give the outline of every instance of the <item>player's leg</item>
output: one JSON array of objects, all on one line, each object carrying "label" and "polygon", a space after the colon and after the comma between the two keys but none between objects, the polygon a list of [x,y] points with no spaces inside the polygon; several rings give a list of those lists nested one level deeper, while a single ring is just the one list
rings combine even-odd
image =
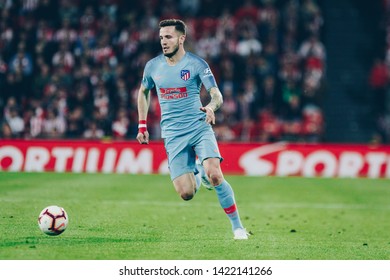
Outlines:
[{"label": "player's leg", "polygon": [[241,228],[243,227],[240,220],[234,196],[233,190],[229,183],[225,180],[222,172],[220,166],[220,158],[208,158],[203,161],[203,165],[206,173],[217,194],[220,203],[225,212],[229,217],[232,223],[233,230],[237,228]]},{"label": "player's leg", "polygon": [[[173,183],[176,191],[180,196],[183,200],[188,200],[192,199],[195,194],[197,190],[197,186],[196,179],[193,172],[189,172],[191,173],[186,173],[181,175],[173,180]],[[200,186],[200,181],[199,184]]]},{"label": "player's leg", "polygon": [[247,239],[247,233],[242,224],[241,221],[236,203],[233,190],[230,184],[224,178],[220,165],[221,160],[222,160],[215,137],[213,133],[205,132],[195,147],[196,152],[204,169],[204,173],[215,190],[220,204],[229,219],[231,223],[235,239]]},{"label": "player's leg", "polygon": [[186,138],[174,138],[170,139],[165,139],[165,147],[167,152],[168,158],[168,164],[172,181],[176,191],[180,196],[184,200],[188,200],[192,199],[200,185],[200,180],[194,176],[194,171],[198,172],[195,167],[195,152],[191,146],[187,144]]},{"label": "player's leg", "polygon": [[220,158],[208,158],[203,161],[203,165],[206,173],[210,179],[211,184],[213,185],[217,195],[219,201],[221,206],[228,217],[231,223],[235,239],[248,239],[248,234],[241,222],[233,190],[231,186],[224,178],[222,171],[220,167]]}]

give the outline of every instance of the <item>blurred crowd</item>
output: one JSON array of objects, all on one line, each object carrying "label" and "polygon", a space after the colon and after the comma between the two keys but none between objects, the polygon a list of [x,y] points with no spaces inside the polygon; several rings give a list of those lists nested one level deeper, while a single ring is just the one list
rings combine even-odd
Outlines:
[{"label": "blurred crowd", "polygon": [[[224,98],[224,105],[217,113],[217,123],[214,128],[218,139],[224,141],[293,141],[320,142],[324,131],[324,122],[322,110],[326,61],[326,50],[321,40],[321,33],[324,25],[321,9],[316,0],[147,0],[141,1],[105,0],[0,0],[0,117],[2,138],[20,138],[135,139],[138,123],[136,103],[138,89],[146,62],[161,52],[158,33],[158,24],[161,19],[182,18],[188,26],[186,49],[201,56],[210,64]],[[148,119],[148,126],[152,138],[158,139],[160,135],[159,125],[160,113],[157,98],[153,93]],[[203,101],[207,103],[208,95],[203,89],[201,95]]]},{"label": "blurred crowd", "polygon": [[368,81],[372,97],[372,114],[374,117],[375,124],[374,133],[372,138],[372,142],[377,143],[390,143],[390,0],[382,0],[383,10],[383,18],[380,19],[379,24],[379,28],[383,33],[383,41],[381,45],[381,49],[379,50],[372,63]]}]

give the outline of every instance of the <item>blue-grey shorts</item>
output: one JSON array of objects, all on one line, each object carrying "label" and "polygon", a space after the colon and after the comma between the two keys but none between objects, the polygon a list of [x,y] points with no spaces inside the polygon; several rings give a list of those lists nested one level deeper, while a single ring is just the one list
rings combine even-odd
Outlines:
[{"label": "blue-grey shorts", "polygon": [[196,157],[198,157],[201,163],[202,161],[208,158],[219,158],[222,160],[217,143],[215,135],[211,127],[207,127],[207,129],[198,130],[188,134],[184,134],[180,136],[170,137],[164,139],[165,148],[167,153],[168,161],[168,165],[170,172],[171,180],[172,180],[186,173],[194,172]]}]

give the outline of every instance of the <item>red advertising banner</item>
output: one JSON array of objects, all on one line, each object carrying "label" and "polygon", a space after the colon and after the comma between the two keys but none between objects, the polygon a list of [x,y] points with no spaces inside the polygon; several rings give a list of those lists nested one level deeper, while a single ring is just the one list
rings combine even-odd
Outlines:
[{"label": "red advertising banner", "polygon": [[[294,176],[317,177],[351,177],[390,178],[390,146],[379,146],[336,144],[301,144],[279,143],[268,144],[250,143],[220,143],[220,151],[224,159],[222,167],[225,174],[235,174],[257,176]],[[15,140],[0,140],[0,171],[27,172],[43,172],[50,171],[59,172],[116,173],[149,174],[153,173],[168,174],[168,168],[165,150],[162,142],[152,142],[148,145],[141,145],[134,141],[125,142],[103,141],[88,141]]]}]

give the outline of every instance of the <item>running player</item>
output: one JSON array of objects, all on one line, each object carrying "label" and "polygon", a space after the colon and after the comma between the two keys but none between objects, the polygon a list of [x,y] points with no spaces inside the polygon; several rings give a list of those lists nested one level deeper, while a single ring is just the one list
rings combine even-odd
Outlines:
[{"label": "running player", "polygon": [[[138,104],[139,130],[136,139],[142,144],[149,144],[149,134],[147,130],[147,117],[150,101],[150,90],[155,86],[161,109],[161,132],[168,158],[168,162],[171,178],[176,191],[183,200],[191,200],[202,182],[206,187],[215,189],[219,202],[231,222],[234,239],[248,239],[248,233],[241,223],[232,188],[224,178],[220,165],[222,158],[220,154],[215,136],[211,126],[215,121],[215,112],[223,103],[222,95],[219,90],[212,72],[205,61],[192,53],[185,51],[184,44],[186,37],[186,24],[177,18],[160,21],[159,30],[160,41],[163,53],[147,62],[138,94]],[[200,91],[202,84],[211,96],[211,100],[206,106],[202,105],[200,98]]]}]

